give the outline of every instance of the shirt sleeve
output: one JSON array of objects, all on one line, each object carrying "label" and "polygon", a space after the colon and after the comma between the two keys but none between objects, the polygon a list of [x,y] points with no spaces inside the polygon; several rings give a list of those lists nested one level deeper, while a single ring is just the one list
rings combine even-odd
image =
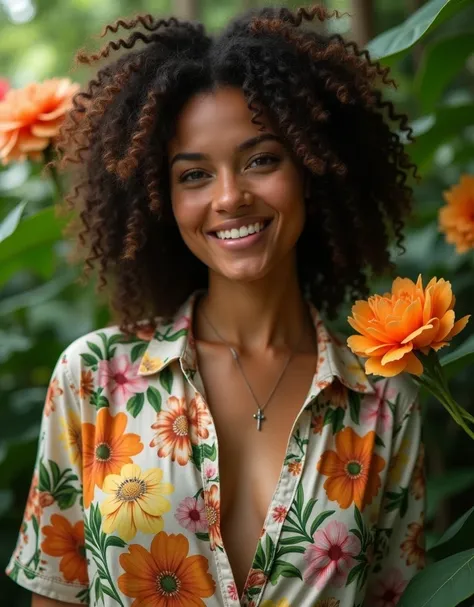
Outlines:
[{"label": "shirt sleeve", "polygon": [[88,603],[88,579],[84,543],[84,514],[82,501],[81,418],[78,391],[68,368],[67,349],[57,363],[50,382],[45,400],[36,462],[23,520],[16,548],[6,570],[7,576],[30,591],[56,600],[72,603]]},{"label": "shirt sleeve", "polygon": [[393,432],[392,453],[381,510],[375,534],[373,562],[367,588],[370,605],[384,605],[384,597],[393,597],[391,605],[396,605],[411,578],[424,567],[425,561],[424,527],[423,522],[425,502],[424,451],[421,439],[421,416],[419,402],[416,400],[400,414],[395,422]]}]

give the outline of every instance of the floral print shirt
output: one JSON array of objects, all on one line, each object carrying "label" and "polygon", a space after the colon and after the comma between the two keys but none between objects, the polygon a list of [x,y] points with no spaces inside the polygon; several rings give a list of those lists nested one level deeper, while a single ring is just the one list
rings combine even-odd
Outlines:
[{"label": "floral print shirt", "polygon": [[217,436],[198,371],[191,327],[195,296],[190,297],[173,320],[142,326],[135,336],[127,336],[115,326],[96,331],[71,343],[57,363],[47,392],[37,460],[18,544],[7,570],[8,576],[33,592],[64,602],[105,606],[164,607],[394,607],[411,577],[424,566],[423,534],[424,482],[420,431],[420,413],[414,384],[405,376],[369,382],[358,361],[346,346],[326,329],[316,309],[312,310],[320,357],[309,392],[294,424],[280,478],[267,514],[242,596],[238,595],[220,531],[220,492]]}]

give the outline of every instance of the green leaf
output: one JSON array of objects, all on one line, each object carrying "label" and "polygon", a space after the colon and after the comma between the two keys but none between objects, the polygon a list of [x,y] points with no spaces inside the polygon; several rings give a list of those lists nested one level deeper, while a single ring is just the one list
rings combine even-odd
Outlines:
[{"label": "green leaf", "polygon": [[27,218],[21,222],[13,233],[0,243],[0,266],[15,256],[44,244],[51,244],[61,239],[62,235],[62,229],[65,223],[65,220],[59,220],[55,215],[55,209],[51,206]]},{"label": "green leaf", "polygon": [[[182,329],[170,335],[168,334],[161,335],[162,339],[160,340],[169,342],[171,341],[175,341],[182,337],[186,336],[188,332],[188,330],[186,329]],[[158,336],[160,334],[157,334],[157,338]]]},{"label": "green leaf", "polygon": [[215,461],[217,456],[216,444],[214,442],[211,446],[207,444],[202,444],[202,457],[208,459],[212,461]]},{"label": "green leaf", "polygon": [[22,201],[1,221],[0,226],[0,243],[13,234],[19,224],[24,210],[27,204],[27,201]]},{"label": "green leaf", "polygon": [[431,115],[431,119],[425,122],[423,129],[416,134],[416,141],[408,146],[407,150],[410,155],[412,161],[417,164],[422,171],[426,171],[438,147],[456,137],[462,132],[464,128],[471,125],[473,120],[474,104],[464,104],[462,105],[456,105],[442,106],[438,108],[435,114]]},{"label": "green leaf", "polygon": [[304,541],[303,537],[301,536],[291,536],[289,537],[280,539],[279,544],[279,545],[284,546],[289,546],[291,545],[298,544]]},{"label": "green leaf", "polygon": [[401,598],[398,607],[454,607],[474,594],[474,548],[454,555],[430,565],[414,577],[409,584]]},{"label": "green leaf", "polygon": [[421,64],[415,79],[415,89],[421,102],[422,111],[426,113],[432,111],[446,87],[462,68],[470,54],[474,52],[474,32],[463,32],[437,39],[426,47]]},{"label": "green leaf", "polygon": [[210,541],[210,537],[208,533],[206,533],[196,532],[195,535],[197,539],[204,541]]},{"label": "green leaf", "polygon": [[391,65],[403,57],[414,45],[449,19],[471,4],[471,0],[430,0],[401,24],[384,32],[372,40],[367,46],[372,57],[381,60],[384,64]]},{"label": "green leaf", "polygon": [[78,492],[74,487],[69,486],[64,488],[59,492],[53,494],[56,500],[58,505],[61,510],[65,510],[71,508],[75,503]]},{"label": "green leaf", "polygon": [[135,363],[139,358],[143,357],[144,354],[148,346],[148,342],[144,342],[146,343],[141,343],[137,344],[132,348],[131,355],[131,359],[132,363]]},{"label": "green leaf", "polygon": [[95,354],[96,354],[99,360],[102,360],[103,358],[102,352],[99,346],[97,346],[97,344],[88,341],[86,342],[90,350]]},{"label": "green leaf", "polygon": [[203,460],[203,455],[201,445],[192,445],[192,459],[194,464],[199,471],[201,471],[201,468]]},{"label": "green leaf", "polygon": [[59,481],[61,477],[61,473],[58,465],[52,460],[48,460],[49,462],[50,467],[52,475],[53,483],[52,481],[52,486],[55,487],[57,486]]},{"label": "green leaf", "polygon": [[265,554],[260,539],[257,546],[257,548],[253,565],[254,570],[255,569],[259,569],[263,571],[265,568]]},{"label": "green leaf", "polygon": [[303,529],[306,529],[306,526],[308,521],[310,517],[315,504],[317,500],[315,498],[311,498],[308,502],[303,512],[302,517],[302,523]]},{"label": "green leaf", "polygon": [[283,561],[276,560],[273,565],[272,570],[270,576],[270,581],[272,585],[276,584],[279,577],[282,576],[287,578],[296,577],[302,580],[302,575],[298,568],[291,564]]},{"label": "green leaf", "polygon": [[86,366],[97,366],[98,362],[97,358],[90,354],[86,353],[81,353],[80,355],[84,362]]},{"label": "green leaf", "polygon": [[150,403],[154,410],[158,413],[161,411],[161,407],[162,401],[160,392],[154,387],[150,386],[147,390],[146,394],[148,402]]},{"label": "green leaf", "polygon": [[127,401],[126,409],[135,419],[141,411],[143,407],[145,400],[144,393],[137,393]]},{"label": "green leaf", "polygon": [[50,477],[48,471],[41,461],[39,464],[39,482],[38,487],[39,491],[44,491],[51,492],[51,482]]},{"label": "green leaf", "polygon": [[30,570],[26,568],[23,568],[23,572],[27,578],[31,580],[35,578],[37,576],[36,572]]},{"label": "green leaf", "polygon": [[361,404],[360,394],[356,393],[349,389],[349,403],[351,420],[357,425],[359,424],[359,420]]},{"label": "green leaf", "polygon": [[440,363],[447,378],[457,375],[462,369],[471,364],[474,363],[474,335],[472,335],[467,339],[457,348],[441,358],[440,359]]},{"label": "green leaf", "polygon": [[470,467],[466,466],[465,468],[452,468],[445,474],[428,478],[426,487],[427,491],[427,498],[426,496],[427,505],[426,516],[427,520],[431,520],[438,511],[440,506],[443,501],[454,497],[474,486],[474,470]]},{"label": "green leaf", "polygon": [[106,542],[105,544],[106,548],[112,547],[117,547],[122,548],[126,546],[126,542],[121,538],[117,536],[109,535],[111,536],[107,536]]},{"label": "green leaf", "polygon": [[342,407],[332,408],[327,409],[325,415],[323,425],[331,424],[333,433],[335,434],[344,428],[344,424],[343,421],[345,413]]},{"label": "green leaf", "polygon": [[351,569],[347,578],[346,582],[346,586],[350,585],[353,581],[363,574],[364,570],[367,566],[367,562],[362,562],[357,565]]},{"label": "green leaf", "polygon": [[311,526],[310,532],[310,536],[313,536],[316,531],[319,527],[324,521],[326,519],[332,515],[336,511],[324,511],[317,516],[313,522]]},{"label": "green leaf", "polygon": [[437,559],[444,558],[451,555],[471,548],[474,536],[474,506],[448,528],[448,529],[439,540],[429,551],[429,556]]},{"label": "green leaf", "polygon": [[171,368],[167,365],[160,373],[160,382],[163,387],[167,392],[171,394],[173,381],[173,374]]}]

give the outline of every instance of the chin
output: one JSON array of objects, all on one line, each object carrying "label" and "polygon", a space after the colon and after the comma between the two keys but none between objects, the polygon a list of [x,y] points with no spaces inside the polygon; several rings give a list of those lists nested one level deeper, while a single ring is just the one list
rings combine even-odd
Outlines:
[{"label": "chin", "polygon": [[246,264],[246,267],[230,268],[229,267],[223,268],[216,268],[214,271],[222,277],[230,281],[235,282],[250,283],[265,278],[272,271],[265,263],[265,268],[260,265]]}]

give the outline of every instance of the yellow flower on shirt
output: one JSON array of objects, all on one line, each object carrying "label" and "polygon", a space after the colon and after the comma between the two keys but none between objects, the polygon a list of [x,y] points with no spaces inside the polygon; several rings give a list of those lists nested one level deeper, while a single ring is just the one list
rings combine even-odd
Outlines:
[{"label": "yellow flower on shirt", "polygon": [[170,510],[171,504],[164,496],[172,493],[175,489],[171,484],[162,482],[163,472],[156,467],[143,472],[137,464],[127,464],[122,467],[120,474],[110,474],[105,478],[102,490],[110,496],[101,503],[100,510],[103,516],[103,532],[108,533],[116,532],[121,538],[128,542],[136,535],[137,531],[156,534],[163,530],[164,525],[162,515]]}]

